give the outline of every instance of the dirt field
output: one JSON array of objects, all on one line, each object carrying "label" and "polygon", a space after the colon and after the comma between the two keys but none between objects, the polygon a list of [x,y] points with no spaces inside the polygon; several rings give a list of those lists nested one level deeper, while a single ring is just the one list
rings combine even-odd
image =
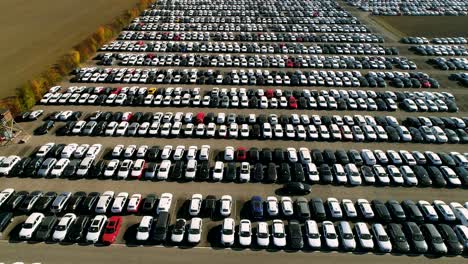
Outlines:
[{"label": "dirt field", "polygon": [[436,16],[432,17],[422,16],[416,16],[412,17],[408,16],[369,16],[375,21],[380,24],[388,30],[400,36],[414,36],[437,37],[467,36],[466,26],[468,23],[468,17],[464,16],[446,16],[442,17]]},{"label": "dirt field", "polygon": [[2,74],[0,78],[0,98],[13,95],[16,87],[40,72],[45,66],[54,62],[58,57],[95,30],[98,26],[109,22],[124,10],[134,5],[137,1],[129,0],[116,0],[112,1],[100,0],[67,1],[59,0],[29,1],[21,0],[17,1],[0,1],[0,10],[4,11],[0,19],[0,32],[2,32],[2,40],[0,44],[0,70]]}]

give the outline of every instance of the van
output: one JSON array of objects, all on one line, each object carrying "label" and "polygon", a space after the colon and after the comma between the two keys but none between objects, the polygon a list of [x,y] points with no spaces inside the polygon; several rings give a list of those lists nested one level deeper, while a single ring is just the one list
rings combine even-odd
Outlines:
[{"label": "van", "polygon": [[166,238],[167,233],[169,224],[170,216],[171,215],[167,212],[160,212],[157,218],[156,224],[152,230],[152,239],[157,242],[163,242]]}]

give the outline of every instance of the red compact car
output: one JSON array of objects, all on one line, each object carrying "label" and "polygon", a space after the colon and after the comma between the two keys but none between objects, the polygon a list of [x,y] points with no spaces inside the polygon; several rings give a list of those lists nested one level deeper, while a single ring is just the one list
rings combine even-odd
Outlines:
[{"label": "red compact car", "polygon": [[204,123],[204,121],[205,113],[203,112],[198,112],[200,113],[197,113],[195,122],[197,123],[195,124],[199,124]]},{"label": "red compact car", "polygon": [[245,161],[247,157],[247,152],[246,148],[242,147],[238,147],[236,154],[236,157],[237,161]]},{"label": "red compact car", "polygon": [[265,93],[265,96],[270,99],[270,98],[274,97],[274,93],[273,89],[267,89]]},{"label": "red compact car", "polygon": [[105,228],[105,230],[102,238],[102,242],[105,244],[109,245],[114,243],[119,232],[121,227],[122,221],[122,217],[120,216],[114,216],[110,217]]},{"label": "red compact car", "polygon": [[295,97],[291,96],[290,98],[289,96],[289,107],[293,109],[297,109],[298,105],[297,106],[297,101]]}]

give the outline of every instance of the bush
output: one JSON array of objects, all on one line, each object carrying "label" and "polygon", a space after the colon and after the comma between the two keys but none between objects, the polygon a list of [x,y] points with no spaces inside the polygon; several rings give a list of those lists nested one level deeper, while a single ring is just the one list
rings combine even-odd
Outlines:
[{"label": "bush", "polygon": [[135,6],[123,12],[111,22],[103,26],[101,26],[92,34],[73,47],[73,49],[59,58],[56,63],[46,69],[38,77],[28,81],[22,86],[17,89],[17,96],[5,98],[0,100],[0,107],[8,108],[15,115],[24,110],[29,109],[48,91],[49,87],[55,85],[65,77],[81,63],[86,61],[93,56],[99,47],[113,39],[119,34],[121,30],[150,5],[152,4],[153,0],[139,0]]}]

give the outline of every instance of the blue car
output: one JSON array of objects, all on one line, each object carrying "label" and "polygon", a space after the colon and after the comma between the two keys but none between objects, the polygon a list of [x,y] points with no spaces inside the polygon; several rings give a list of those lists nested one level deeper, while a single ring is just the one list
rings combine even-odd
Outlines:
[{"label": "blue car", "polygon": [[261,197],[259,196],[253,196],[251,199],[251,215],[253,219],[262,219],[263,217],[263,202]]}]

